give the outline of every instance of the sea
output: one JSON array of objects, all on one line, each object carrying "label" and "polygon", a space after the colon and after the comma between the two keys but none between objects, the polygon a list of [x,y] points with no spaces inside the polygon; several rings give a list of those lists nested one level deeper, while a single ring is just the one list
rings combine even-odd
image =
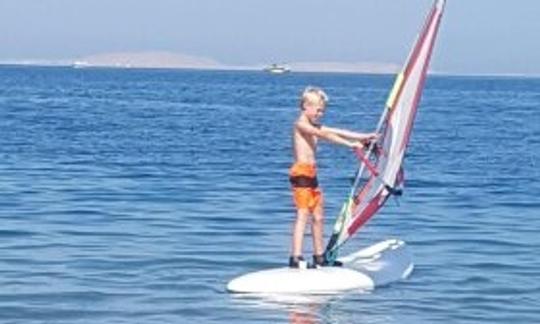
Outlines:
[{"label": "sea", "polygon": [[[396,323],[540,323],[540,78],[432,75],[428,77],[405,162],[405,185],[403,197],[392,199],[343,249],[344,254],[392,237],[406,241],[416,267],[410,278],[368,291],[355,291],[319,298],[306,296],[303,300],[275,301],[227,293],[226,283],[241,273],[287,265],[294,212],[287,175],[291,160],[291,127],[298,114],[299,95],[307,85],[323,87],[330,97],[323,124],[364,132],[373,132],[394,79],[391,75],[311,73],[268,74],[255,71],[220,71],[149,69],[114,69],[20,66],[0,66],[0,323]],[[319,181],[324,191],[326,208],[326,239],[347,193],[358,164],[350,149],[321,142],[318,153]],[[310,231],[306,232],[304,256],[311,257]]]}]

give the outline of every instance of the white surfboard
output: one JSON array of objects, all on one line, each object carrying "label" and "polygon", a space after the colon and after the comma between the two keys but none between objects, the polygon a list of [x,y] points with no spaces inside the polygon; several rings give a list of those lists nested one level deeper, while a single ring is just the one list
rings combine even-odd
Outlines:
[{"label": "white surfboard", "polygon": [[371,290],[378,286],[385,285],[408,277],[414,268],[410,254],[407,250],[406,244],[400,240],[392,239],[381,242],[339,259],[344,265],[340,267],[323,267],[315,269],[296,269],[285,267],[264,270],[245,274],[230,281],[227,286],[228,291],[237,293],[278,294],[329,294],[352,290]]}]

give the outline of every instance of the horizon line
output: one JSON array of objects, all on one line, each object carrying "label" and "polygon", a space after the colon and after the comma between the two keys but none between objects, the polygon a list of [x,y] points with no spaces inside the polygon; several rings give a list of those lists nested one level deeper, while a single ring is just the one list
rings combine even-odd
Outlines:
[{"label": "horizon line", "polygon": [[[263,69],[262,65],[248,65],[244,66],[230,65],[224,65],[213,67],[210,66],[206,67],[157,67],[135,66],[101,65],[90,65],[77,67],[71,62],[64,61],[60,62],[35,60],[8,60],[4,61],[0,61],[0,67],[25,67],[68,68],[84,70],[97,69],[134,70],[180,70],[203,71],[257,72],[266,73]],[[518,73],[476,72],[464,73],[445,71],[433,71],[428,71],[428,75],[432,76],[451,77],[487,77],[510,78],[529,78],[533,79],[540,78],[540,74],[528,73]],[[314,69],[312,70],[303,70],[299,71],[291,70],[288,73],[296,74],[305,73],[340,74],[377,75],[387,75],[391,76],[399,73],[399,71],[395,72],[357,71],[341,71],[319,70]],[[314,63],[326,63],[324,62],[311,62]],[[341,63],[348,64],[348,62],[338,62]]]}]

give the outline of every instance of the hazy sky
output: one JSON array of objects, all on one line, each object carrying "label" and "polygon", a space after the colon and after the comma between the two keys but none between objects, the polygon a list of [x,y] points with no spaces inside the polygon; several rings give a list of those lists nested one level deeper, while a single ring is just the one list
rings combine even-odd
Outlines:
[{"label": "hazy sky", "polygon": [[[226,64],[264,64],[270,62],[321,61],[402,63],[432,1],[428,0],[177,0],[0,0],[0,60],[47,59],[70,59],[98,53],[122,51],[168,51],[211,58]],[[455,73],[512,73],[540,75],[540,0],[448,0],[432,65],[433,70]]]}]

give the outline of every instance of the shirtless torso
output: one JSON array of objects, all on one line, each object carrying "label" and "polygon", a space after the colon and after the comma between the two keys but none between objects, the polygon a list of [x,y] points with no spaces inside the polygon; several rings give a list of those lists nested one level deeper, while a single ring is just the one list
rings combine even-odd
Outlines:
[{"label": "shirtless torso", "polygon": [[[305,123],[310,121],[305,121],[301,116],[295,124],[293,132],[293,154],[295,162],[303,163],[316,164],[316,157],[315,157],[318,140],[317,136],[311,132],[306,132],[306,128]],[[320,128],[320,126],[314,125],[310,125],[311,127]]]}]

